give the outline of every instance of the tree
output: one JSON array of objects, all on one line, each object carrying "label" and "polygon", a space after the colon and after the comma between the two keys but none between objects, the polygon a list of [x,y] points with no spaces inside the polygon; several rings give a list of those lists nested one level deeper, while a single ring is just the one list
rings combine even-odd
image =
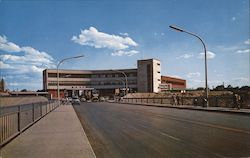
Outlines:
[{"label": "tree", "polygon": [[195,90],[204,90],[204,88],[203,87],[199,87]]},{"label": "tree", "polygon": [[223,91],[225,89],[224,85],[219,85],[215,88],[214,89],[214,90],[219,91]]}]

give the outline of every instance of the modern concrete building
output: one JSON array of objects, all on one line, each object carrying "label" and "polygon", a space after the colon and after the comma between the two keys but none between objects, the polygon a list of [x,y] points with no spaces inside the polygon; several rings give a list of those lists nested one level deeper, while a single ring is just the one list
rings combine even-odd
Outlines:
[{"label": "modern concrete building", "polygon": [[161,83],[161,70],[160,61],[155,59],[150,59],[146,60],[138,60],[137,65],[138,66],[137,73],[138,75],[137,80],[138,92],[159,92],[159,87]]},{"label": "modern concrete building", "polygon": [[[117,91],[126,89],[126,82],[125,75],[127,76],[127,80],[129,92],[153,92],[157,93],[161,91],[161,64],[159,60],[155,59],[148,59],[146,60],[138,60],[137,65],[138,68],[132,69],[106,70],[59,70],[59,83],[60,95],[61,97],[68,96],[81,95],[93,90],[97,90],[101,96],[113,96]],[[52,94],[53,97],[57,97],[57,69],[45,69],[43,72],[43,89],[48,92]]]}]

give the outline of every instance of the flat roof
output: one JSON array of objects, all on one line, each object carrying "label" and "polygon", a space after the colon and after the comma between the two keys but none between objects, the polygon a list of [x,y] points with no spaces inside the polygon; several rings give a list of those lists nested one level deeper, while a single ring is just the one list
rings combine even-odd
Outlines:
[{"label": "flat roof", "polygon": [[175,77],[165,76],[161,76],[161,78],[166,78],[178,80],[186,81],[187,80]]}]

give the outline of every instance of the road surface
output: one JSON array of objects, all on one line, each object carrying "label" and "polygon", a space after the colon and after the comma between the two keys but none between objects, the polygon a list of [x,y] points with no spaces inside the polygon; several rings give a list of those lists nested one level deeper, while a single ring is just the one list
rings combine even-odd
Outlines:
[{"label": "road surface", "polygon": [[191,157],[250,157],[250,116],[201,111],[167,108],[154,107],[135,105],[101,102],[103,103],[84,103],[74,106],[76,112],[84,128],[97,157],[113,158],[122,157],[126,158],[133,157],[143,158],[148,157],[186,158]]}]

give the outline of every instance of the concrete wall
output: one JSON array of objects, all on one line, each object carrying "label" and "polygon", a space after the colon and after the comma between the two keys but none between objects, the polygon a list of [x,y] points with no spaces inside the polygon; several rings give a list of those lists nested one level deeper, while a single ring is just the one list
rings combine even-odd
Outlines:
[{"label": "concrete wall", "polygon": [[[168,93],[158,93],[160,94],[152,93],[131,93],[133,94],[129,94],[124,97],[124,101],[135,102],[151,103],[168,104],[173,104],[173,100],[172,95],[174,94]],[[209,106],[216,107],[224,107],[231,108],[235,106],[233,94],[227,93],[223,95],[217,95],[214,94],[209,96]],[[198,99],[197,104],[197,106],[203,106],[204,102],[203,101],[203,93],[199,94],[199,97],[198,95],[194,95],[191,93],[192,94],[188,94],[184,95],[178,94],[180,98],[180,104],[193,106],[194,104],[194,99],[196,98]],[[240,94],[242,98],[241,104],[241,108],[245,108],[250,109],[250,93],[243,93],[245,94]],[[129,98],[131,99],[126,99]]]},{"label": "concrete wall", "polygon": [[0,97],[1,106],[12,106],[17,105],[28,104],[38,102],[44,102],[49,100],[45,97],[39,96],[27,96],[25,97]]}]

